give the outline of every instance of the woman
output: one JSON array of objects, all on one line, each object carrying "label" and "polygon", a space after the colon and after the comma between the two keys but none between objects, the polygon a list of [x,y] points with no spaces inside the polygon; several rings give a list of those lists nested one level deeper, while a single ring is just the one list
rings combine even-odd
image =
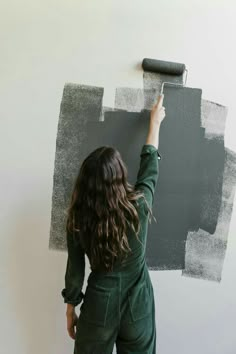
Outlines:
[{"label": "woman", "polygon": [[[153,289],[145,259],[146,237],[152,209],[155,188],[158,180],[160,155],[158,151],[160,125],[165,116],[165,109],[163,105],[164,95],[160,95],[150,114],[149,128],[146,143],[142,146],[140,165],[135,186],[131,186],[127,181],[127,169],[118,151],[112,147],[104,146],[95,150],[84,160],[75,184],[68,213],[67,224],[67,240],[68,256],[65,277],[65,287],[61,292],[67,307],[66,313],[68,334],[75,340],[74,354],[111,354],[115,343],[118,354],[131,353],[156,354],[156,340],[155,307]],[[85,295],[82,291],[85,267],[85,253],[90,261],[91,271],[88,278]],[[75,307],[82,302],[80,316],[76,316]]]}]

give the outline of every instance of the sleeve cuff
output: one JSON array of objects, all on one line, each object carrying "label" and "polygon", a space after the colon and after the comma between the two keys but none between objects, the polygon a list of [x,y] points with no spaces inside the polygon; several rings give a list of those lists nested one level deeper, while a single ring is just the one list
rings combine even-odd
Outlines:
[{"label": "sleeve cuff", "polygon": [[63,290],[62,288],[61,294],[64,299],[64,303],[68,303],[73,305],[76,306],[81,303],[84,297],[85,296],[83,292],[81,291],[78,298],[73,300],[68,297],[67,298],[66,289],[65,287]]},{"label": "sleeve cuff", "polygon": [[154,145],[148,144],[144,144],[141,151],[141,155],[140,156],[142,156],[144,154],[148,153],[153,154],[151,153],[157,152],[158,158],[159,160],[163,158],[162,157],[158,150]]}]

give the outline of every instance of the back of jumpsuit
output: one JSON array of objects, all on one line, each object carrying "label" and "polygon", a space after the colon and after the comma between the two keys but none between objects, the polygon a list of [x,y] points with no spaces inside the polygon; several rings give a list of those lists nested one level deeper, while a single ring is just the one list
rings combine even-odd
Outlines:
[{"label": "back of jumpsuit", "polygon": [[[148,227],[148,211],[144,199],[140,198],[136,207],[139,215],[141,226],[139,235],[140,243],[131,229],[128,234],[129,244],[132,251],[127,257],[123,266],[117,262],[112,272],[97,272],[91,271],[88,277],[85,295],[82,290],[85,272],[85,254],[80,244],[71,237],[67,237],[68,256],[65,277],[65,287],[61,292],[65,302],[76,306],[82,302],[79,316],[76,326],[76,338],[74,344],[74,354],[111,354],[116,343],[117,354],[156,354],[156,339],[155,304],[152,284],[145,259],[146,242]],[[157,183],[159,172],[159,161],[161,156],[155,146],[146,143],[142,148],[140,156],[140,164],[135,188],[143,192],[150,208],[152,208],[155,188]]]}]

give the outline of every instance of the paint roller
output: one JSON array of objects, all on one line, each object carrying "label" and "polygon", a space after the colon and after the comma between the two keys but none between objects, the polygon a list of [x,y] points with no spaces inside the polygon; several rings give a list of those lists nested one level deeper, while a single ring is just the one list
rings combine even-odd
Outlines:
[{"label": "paint roller", "polygon": [[180,84],[166,81],[163,82],[161,88],[161,94],[163,93],[164,85],[165,84],[184,87],[186,83],[188,70],[186,68],[185,64],[181,63],[166,61],[154,59],[144,58],[142,62],[142,67],[144,71],[166,74],[175,76],[179,76],[184,74],[185,72],[185,80],[184,84]]}]

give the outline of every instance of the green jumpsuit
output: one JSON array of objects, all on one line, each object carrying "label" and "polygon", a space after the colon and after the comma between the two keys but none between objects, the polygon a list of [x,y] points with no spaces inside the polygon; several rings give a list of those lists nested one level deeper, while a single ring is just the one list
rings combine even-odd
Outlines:
[{"label": "green jumpsuit", "polygon": [[[82,302],[79,316],[76,326],[76,337],[74,345],[74,354],[111,354],[116,343],[117,354],[156,354],[156,334],[154,293],[145,258],[146,241],[148,229],[148,211],[144,199],[140,198],[136,206],[141,224],[139,238],[142,244],[138,241],[132,229],[128,237],[130,247],[132,251],[125,260],[124,266],[117,262],[112,272],[97,272],[91,271],[88,277],[85,295],[82,290],[85,272],[85,254],[79,243],[75,244],[72,237],[67,237],[68,256],[65,277],[65,287],[61,292],[65,302],[76,306]],[[157,149],[152,144],[146,144],[142,146],[140,157],[140,164],[135,187],[143,192],[150,207],[152,209],[155,188],[158,180],[160,155]]]}]

